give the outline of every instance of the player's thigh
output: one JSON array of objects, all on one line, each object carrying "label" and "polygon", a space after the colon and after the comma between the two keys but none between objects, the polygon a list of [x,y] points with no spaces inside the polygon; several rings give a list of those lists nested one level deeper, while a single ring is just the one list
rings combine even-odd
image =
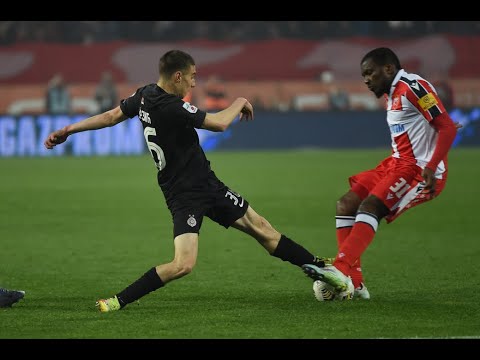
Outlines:
[{"label": "player's thigh", "polygon": [[175,254],[175,261],[183,264],[187,264],[189,267],[193,267],[195,265],[198,254],[198,241],[199,237],[198,233],[185,233],[178,236],[174,238]]},{"label": "player's thigh", "polygon": [[247,210],[243,216],[235,221],[232,225],[232,227],[253,236],[257,236],[260,232],[259,228],[262,220],[260,216],[250,205]]},{"label": "player's thigh", "polygon": [[364,171],[356,174],[349,177],[349,182],[351,187],[351,191],[358,195],[361,200],[365,199],[369,195],[371,191],[378,183],[382,181],[389,172],[389,168],[393,160],[389,157],[380,162],[375,168]]}]

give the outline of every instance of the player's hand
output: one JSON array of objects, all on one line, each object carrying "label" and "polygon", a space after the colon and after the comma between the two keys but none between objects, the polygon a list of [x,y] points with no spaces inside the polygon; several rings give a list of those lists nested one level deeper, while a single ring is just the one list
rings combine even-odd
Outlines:
[{"label": "player's hand", "polygon": [[422,192],[430,194],[434,193],[435,189],[435,184],[436,180],[434,171],[426,167],[424,167],[422,174],[423,179],[424,177],[425,186]]},{"label": "player's hand", "polygon": [[64,127],[63,129],[58,130],[51,133],[49,135],[45,141],[44,144],[47,149],[53,149],[53,147],[64,142],[65,142],[69,135]]},{"label": "player's hand", "polygon": [[460,123],[458,122],[456,122],[454,123],[457,131],[464,126]]},{"label": "player's hand", "polygon": [[240,121],[244,120],[244,119],[248,121],[248,120],[252,119],[253,121],[253,106],[247,101],[240,113]]}]

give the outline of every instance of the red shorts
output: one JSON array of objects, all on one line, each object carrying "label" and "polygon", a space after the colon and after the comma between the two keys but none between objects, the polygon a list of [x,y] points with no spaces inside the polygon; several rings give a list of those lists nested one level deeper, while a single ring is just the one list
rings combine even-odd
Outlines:
[{"label": "red shorts", "polygon": [[405,211],[410,208],[430,200],[439,195],[445,187],[447,171],[442,174],[442,179],[437,178],[435,186],[435,192],[431,194],[422,192],[424,186],[422,174],[422,170],[419,166],[403,163],[392,157],[388,157],[381,162],[376,168],[359,173],[349,178],[351,189],[354,192],[363,200],[369,195],[374,195],[380,199],[391,212],[385,218],[388,223],[392,221]]}]

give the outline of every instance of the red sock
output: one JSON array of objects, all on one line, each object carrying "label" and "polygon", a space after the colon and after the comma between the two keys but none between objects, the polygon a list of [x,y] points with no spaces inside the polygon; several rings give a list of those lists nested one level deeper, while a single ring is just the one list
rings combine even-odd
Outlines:
[{"label": "red sock", "polygon": [[[336,233],[337,239],[338,249],[340,249],[348,235],[349,235],[352,229],[355,222],[355,216],[336,216]],[[359,258],[355,264],[350,270],[350,275],[355,288],[359,287],[363,281],[363,276],[361,270],[361,263]]]},{"label": "red sock", "polygon": [[337,232],[337,240],[342,242],[339,248],[339,251],[334,262],[335,267],[336,267],[345,274],[352,276],[352,282],[355,276],[357,284],[354,281],[354,286],[357,287],[363,279],[362,279],[360,263],[360,257],[374,238],[378,225],[378,221],[375,215],[364,212],[359,212],[355,219],[355,223],[348,236],[342,240],[338,237],[338,229]]},{"label": "red sock", "polygon": [[351,266],[350,273],[350,274],[354,287],[356,288],[360,287],[360,285],[363,281],[364,283],[363,277],[360,260],[360,258],[359,258],[352,268]]},{"label": "red sock", "polygon": [[355,216],[337,216],[335,217],[336,221],[336,232],[338,248],[340,248],[342,245],[344,241],[350,233],[355,222]]}]

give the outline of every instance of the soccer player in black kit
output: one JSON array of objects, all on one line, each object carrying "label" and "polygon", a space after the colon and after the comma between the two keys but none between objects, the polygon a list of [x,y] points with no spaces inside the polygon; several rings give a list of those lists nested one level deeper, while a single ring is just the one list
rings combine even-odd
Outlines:
[{"label": "soccer player in black kit", "polygon": [[153,267],[124,289],[112,297],[96,301],[96,305],[100,312],[116,311],[174,280],[189,274],[195,265],[198,251],[199,232],[205,216],[226,228],[233,227],[255,238],[271,255],[300,267],[305,264],[314,264],[322,268],[328,259],[316,257],[299,244],[279,232],[250,206],[247,200],[220,181],[212,170],[199,141],[196,128],[218,132],[226,130],[237,116],[246,121],[253,119],[253,108],[249,101],[241,97],[237,98],[228,108],[215,113],[207,113],[182,100],[195,85],[196,71],[195,60],[188,54],[179,50],[170,50],[159,59],[159,82],[140,87],[131,97],[121,100],[120,105],[110,110],[69,125],[50,134],[45,141],[46,148],[50,149],[64,142],[70,134],[113,126],[127,119],[137,116],[142,124],[146,142],[157,168],[157,179],[173,219],[173,232],[175,252],[173,261]]}]

